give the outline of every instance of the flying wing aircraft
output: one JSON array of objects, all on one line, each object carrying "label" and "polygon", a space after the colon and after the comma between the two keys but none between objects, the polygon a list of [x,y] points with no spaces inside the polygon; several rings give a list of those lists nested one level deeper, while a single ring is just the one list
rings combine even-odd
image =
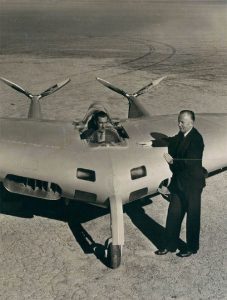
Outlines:
[{"label": "flying wing aircraft", "polygon": [[[130,94],[106,81],[100,78],[96,79],[103,85],[128,99],[129,106],[127,120],[120,120],[112,119],[106,108],[101,103],[93,103],[89,108],[85,116],[80,120],[67,122],[54,120],[46,120],[42,118],[41,103],[42,98],[58,90],[68,83],[69,79],[53,86],[38,95],[34,95],[16,84],[4,78],[1,81],[31,99],[27,118],[0,118],[0,178],[5,188],[10,192],[50,200],[57,200],[64,198],[74,201],[80,201],[103,207],[109,207],[111,219],[111,240],[107,251],[110,267],[116,268],[120,265],[124,240],[123,205],[146,196],[156,193],[161,183],[171,176],[168,166],[162,156],[166,149],[162,147],[156,147],[144,148],[139,145],[140,141],[158,139],[164,136],[173,136],[177,129],[177,115],[152,116],[137,98],[145,92],[160,83],[164,77],[153,81],[135,93]],[[227,114],[223,113],[215,114],[197,114],[196,126],[204,137],[205,149],[203,164],[209,173],[226,168],[227,164]],[[90,138],[97,128],[97,116],[101,111],[106,117],[105,129],[108,140]]]}]

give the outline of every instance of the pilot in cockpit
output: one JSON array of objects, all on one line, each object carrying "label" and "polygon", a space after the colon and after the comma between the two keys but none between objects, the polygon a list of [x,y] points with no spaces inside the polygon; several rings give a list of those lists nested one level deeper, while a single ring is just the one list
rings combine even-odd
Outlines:
[{"label": "pilot in cockpit", "polygon": [[86,139],[89,143],[102,144],[115,144],[121,142],[121,138],[118,132],[110,121],[107,114],[103,111],[98,111],[89,122],[88,127],[85,131],[81,133],[81,139]]}]

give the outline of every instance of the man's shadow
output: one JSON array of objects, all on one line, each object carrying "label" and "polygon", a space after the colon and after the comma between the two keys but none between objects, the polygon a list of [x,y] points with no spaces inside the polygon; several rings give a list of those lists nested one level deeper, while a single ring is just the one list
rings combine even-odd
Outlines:
[{"label": "man's shadow", "polygon": [[[140,200],[141,201],[136,201],[132,203],[125,206],[125,211],[133,223],[151,242],[157,249],[164,249],[165,247],[165,241],[166,237],[165,232],[165,228],[158,223],[152,218],[148,215],[146,213],[144,207],[146,205],[151,205],[152,203],[152,199],[147,197]],[[179,242],[178,246],[179,250],[184,250],[186,247],[186,243],[180,239],[179,238]]]},{"label": "man's shadow", "polygon": [[[71,201],[67,206],[64,200],[52,201],[28,197],[7,192],[1,183],[0,188],[0,213],[23,218],[32,218],[35,216],[39,216],[62,221],[67,223],[75,239],[78,243],[85,254],[94,254],[104,265],[109,266],[109,263],[107,257],[107,250],[109,242],[109,238],[102,244],[96,242],[86,230],[83,226],[83,224],[89,221],[100,217],[109,214],[109,209],[97,207],[86,203],[76,202]],[[152,204],[152,200],[145,198],[134,202],[124,206],[124,211],[130,218],[136,227],[158,248],[162,247],[164,238],[165,229],[145,213],[143,206]],[[186,244],[182,241],[181,241],[182,245]]]},{"label": "man's shadow", "polygon": [[143,206],[148,205],[152,205],[152,200],[149,198],[145,198],[141,200],[131,203],[130,204],[125,206],[125,211],[135,226],[153,243],[156,248],[161,249],[163,248],[165,235],[165,228],[159,224],[153,219],[148,215],[145,212],[145,210]]}]

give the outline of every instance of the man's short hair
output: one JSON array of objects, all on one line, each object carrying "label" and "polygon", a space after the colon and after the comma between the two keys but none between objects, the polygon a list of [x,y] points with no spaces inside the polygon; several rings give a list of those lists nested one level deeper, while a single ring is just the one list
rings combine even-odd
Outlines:
[{"label": "man's short hair", "polygon": [[195,113],[193,111],[189,110],[183,110],[181,111],[180,111],[179,115],[186,114],[190,115],[191,118],[194,122],[195,120]]}]

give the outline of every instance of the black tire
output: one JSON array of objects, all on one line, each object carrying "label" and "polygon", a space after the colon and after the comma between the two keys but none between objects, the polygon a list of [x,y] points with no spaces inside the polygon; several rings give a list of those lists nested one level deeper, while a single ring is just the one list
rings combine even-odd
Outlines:
[{"label": "black tire", "polygon": [[108,257],[107,255],[108,263],[110,268],[115,269],[119,267],[121,263],[121,247],[118,245],[112,245],[112,243],[110,243],[108,247]]}]

